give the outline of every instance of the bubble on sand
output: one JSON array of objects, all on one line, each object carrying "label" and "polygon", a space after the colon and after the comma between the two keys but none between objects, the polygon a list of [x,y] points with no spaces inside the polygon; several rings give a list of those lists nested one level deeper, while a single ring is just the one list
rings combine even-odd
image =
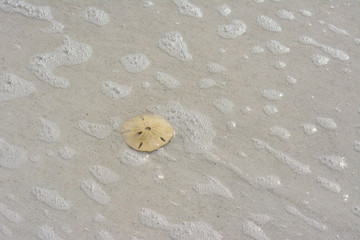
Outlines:
[{"label": "bubble on sand", "polygon": [[231,11],[230,7],[226,4],[223,4],[218,7],[218,11],[220,15],[225,16],[229,15],[231,12]]},{"label": "bubble on sand", "polygon": [[120,161],[124,164],[128,166],[138,167],[150,161],[150,157],[149,154],[141,152],[137,152],[137,151],[130,149],[128,149],[123,151],[120,157]]},{"label": "bubble on sand", "polygon": [[265,105],[264,107],[263,105],[263,110],[265,114],[269,116],[270,115],[277,113],[278,111],[277,107],[274,105]]},{"label": "bubble on sand", "polygon": [[37,233],[37,237],[42,240],[63,240],[62,238],[57,235],[54,228],[47,225],[42,225],[38,227]]},{"label": "bubble on sand", "polygon": [[49,120],[43,118],[39,118],[41,119],[38,119],[38,123],[40,124],[42,128],[39,133],[39,136],[40,140],[50,143],[55,142],[57,141],[60,135],[60,130],[56,123],[53,122]]},{"label": "bubble on sand", "polygon": [[201,222],[185,222],[180,225],[173,225],[173,226],[170,231],[170,237],[176,240],[220,240],[222,239],[222,235],[218,232],[214,230],[211,226],[204,222],[199,221]]},{"label": "bubble on sand", "polygon": [[89,135],[99,139],[103,139],[107,137],[111,134],[113,130],[110,125],[104,125],[97,123],[88,122],[83,120],[79,120],[76,127]]},{"label": "bubble on sand", "polygon": [[244,34],[247,30],[247,26],[243,21],[238,19],[234,19],[231,24],[227,25],[220,25],[217,30],[218,35],[226,39],[233,39],[238,37]]},{"label": "bubble on sand", "polygon": [[310,58],[312,58],[312,62],[317,66],[319,67],[325,65],[329,62],[330,59],[327,57],[323,55],[319,54],[315,54]]},{"label": "bubble on sand", "polygon": [[88,7],[82,12],[81,13],[81,17],[86,21],[95,24],[99,26],[103,26],[109,22],[109,15],[105,12],[104,11],[94,7]]},{"label": "bubble on sand", "polygon": [[337,124],[335,122],[332,118],[331,118],[320,117],[316,118],[316,123],[322,127],[329,130],[335,130],[337,128]]},{"label": "bubble on sand", "polygon": [[101,186],[91,179],[85,179],[87,180],[83,180],[81,184],[81,188],[88,197],[98,203],[98,204],[105,205],[111,201],[111,199],[109,195],[105,192],[102,190]]},{"label": "bubble on sand", "polygon": [[308,10],[302,9],[298,11],[303,15],[301,16],[310,17],[312,16],[312,13]]},{"label": "bubble on sand", "polygon": [[38,6],[32,5],[22,0],[8,0],[6,1],[0,1],[0,8],[4,11],[8,13],[19,13],[27,17],[34,18],[41,20],[47,21],[52,24],[51,25],[51,26],[45,29],[42,31],[50,33],[55,32],[61,32],[64,26],[61,23],[54,20],[49,7],[45,6]]},{"label": "bubble on sand", "polygon": [[302,214],[299,210],[292,206],[286,206],[285,209],[288,213],[298,217],[306,223],[312,227],[322,231],[325,231],[327,228],[327,226],[318,221],[314,219],[312,219]]},{"label": "bubble on sand", "polygon": [[217,179],[213,177],[209,176],[207,176],[208,178],[208,183],[205,184],[201,184],[196,182],[193,186],[194,190],[200,194],[205,195],[215,195],[220,196],[226,198],[233,198],[233,197],[230,190],[226,187]]},{"label": "bubble on sand", "polygon": [[326,165],[330,168],[336,170],[344,170],[346,167],[347,169],[347,164],[345,160],[345,157],[341,156],[333,155],[322,155],[324,156],[320,156],[319,159],[322,164]]},{"label": "bubble on sand", "polygon": [[121,85],[114,82],[108,81],[104,82],[103,82],[102,86],[101,91],[113,101],[118,101],[122,98],[127,97],[125,96],[129,95],[132,90],[132,87],[124,85]]},{"label": "bubble on sand", "polygon": [[177,88],[180,84],[180,82],[171,76],[165,73],[161,72],[155,72],[155,78],[156,80],[167,88],[169,89],[173,89]]},{"label": "bubble on sand", "polygon": [[172,0],[173,2],[178,8],[179,13],[185,15],[197,18],[202,18],[202,13],[201,9],[186,0]]},{"label": "bubble on sand", "polygon": [[99,230],[96,235],[95,238],[97,240],[113,240],[116,238],[112,238],[114,237],[107,231],[103,230]]},{"label": "bubble on sand", "polygon": [[253,47],[250,49],[251,54],[252,53],[255,54],[259,54],[264,52],[264,48],[260,47],[262,46],[257,45]]},{"label": "bubble on sand", "polygon": [[281,181],[279,177],[275,175],[268,175],[261,177],[257,177],[254,182],[255,187],[263,189],[273,189],[277,188],[281,186]]},{"label": "bubble on sand", "polygon": [[120,61],[121,63],[128,72],[133,73],[138,73],[144,70],[150,65],[150,61],[147,57],[147,56],[141,53],[133,53],[135,54],[128,55],[121,58]]},{"label": "bubble on sand", "polygon": [[338,193],[342,190],[341,189],[340,185],[335,182],[333,182],[323,177],[319,177],[321,176],[317,177],[316,181],[321,184],[322,187],[332,192]]},{"label": "bubble on sand", "polygon": [[289,48],[279,42],[275,40],[269,40],[271,41],[267,41],[266,46],[272,53],[278,55],[286,53],[287,53],[291,50]]},{"label": "bubble on sand", "polygon": [[312,135],[317,132],[317,129],[315,124],[307,123],[300,125],[303,127],[304,133],[308,135]]},{"label": "bubble on sand", "polygon": [[286,75],[287,82],[291,84],[296,84],[297,83],[297,79],[289,75],[287,77]]},{"label": "bubble on sand", "polygon": [[26,162],[28,158],[27,155],[27,151],[23,148],[16,146],[8,144],[5,140],[0,138],[0,166],[6,168],[10,169],[14,169],[19,167],[24,163]]},{"label": "bubble on sand", "polygon": [[290,137],[291,136],[290,132],[286,129],[280,126],[275,126],[270,128],[270,133],[268,133],[272,136],[275,136],[281,140],[283,141],[287,141]]},{"label": "bubble on sand", "polygon": [[214,73],[225,72],[227,71],[226,67],[223,66],[219,64],[215,63],[210,63],[206,65],[206,68],[209,72]]},{"label": "bubble on sand", "polygon": [[25,220],[20,214],[16,212],[11,210],[8,206],[0,202],[0,213],[9,221],[13,223],[19,223],[24,221]]},{"label": "bubble on sand", "polygon": [[71,207],[71,203],[63,198],[56,190],[50,190],[36,186],[32,188],[31,193],[35,196],[37,200],[46,204],[50,207],[57,210],[69,210]]},{"label": "bubble on sand", "polygon": [[59,149],[59,153],[62,158],[66,160],[69,160],[73,158],[73,157],[76,153],[77,152],[73,149],[67,146],[64,146]]},{"label": "bubble on sand", "polygon": [[267,237],[263,231],[260,226],[256,225],[253,221],[248,221],[243,224],[242,229],[243,233],[257,240],[269,240],[271,239]]},{"label": "bubble on sand", "polygon": [[263,90],[262,93],[263,97],[264,97],[269,100],[273,101],[277,100],[281,100],[284,94],[281,92],[276,90],[270,89],[266,89],[268,90]]},{"label": "bubble on sand", "polygon": [[264,29],[267,30],[274,32],[280,32],[282,30],[281,27],[276,21],[269,17],[262,15],[260,16],[258,16],[257,21],[259,26]]},{"label": "bubble on sand", "polygon": [[287,64],[281,61],[276,61],[275,65],[273,66],[277,69],[282,69],[286,67],[287,65]]},{"label": "bubble on sand", "polygon": [[182,61],[188,61],[192,59],[192,56],[188,51],[187,45],[182,36],[179,32],[174,31],[165,33],[163,38],[159,40],[158,47],[170,55]]},{"label": "bubble on sand", "polygon": [[225,98],[220,98],[218,99],[214,99],[212,103],[213,103],[214,107],[221,112],[225,114],[230,114],[228,113],[232,112],[234,105],[231,101]]},{"label": "bubble on sand", "polygon": [[36,90],[35,86],[30,82],[23,79],[15,75],[11,74],[3,74],[0,78],[0,102],[3,102],[15,99],[26,97],[35,92]]},{"label": "bubble on sand", "polygon": [[280,10],[277,12],[277,16],[282,19],[287,20],[294,20],[295,18],[294,14],[290,11],[286,10]]},{"label": "bubble on sand", "polygon": [[94,165],[96,166],[89,167],[89,170],[92,175],[101,183],[105,185],[117,182],[119,179],[118,175],[116,173],[105,167],[100,165]]},{"label": "bubble on sand", "polygon": [[199,80],[198,83],[199,88],[204,89],[208,89],[213,87],[216,86],[216,81],[214,79],[210,78],[203,78]]},{"label": "bubble on sand", "polygon": [[53,86],[61,88],[66,88],[70,86],[70,83],[68,79],[54,75],[53,70],[57,67],[64,66],[69,66],[82,63],[88,60],[92,54],[92,49],[89,45],[71,40],[68,36],[64,36],[64,44],[52,52],[43,54],[38,54],[33,56],[30,61],[29,66],[30,70],[35,74],[37,78]]}]

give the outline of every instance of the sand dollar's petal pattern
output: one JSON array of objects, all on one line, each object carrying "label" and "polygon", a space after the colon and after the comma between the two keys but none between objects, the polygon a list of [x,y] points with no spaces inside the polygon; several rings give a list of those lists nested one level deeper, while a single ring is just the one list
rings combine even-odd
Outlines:
[{"label": "sand dollar's petal pattern", "polygon": [[122,130],[122,134],[127,144],[132,148],[139,151],[151,152],[161,147],[169,142],[173,135],[174,130],[170,124],[166,120],[159,116],[155,115],[141,115],[126,121],[123,125]]}]

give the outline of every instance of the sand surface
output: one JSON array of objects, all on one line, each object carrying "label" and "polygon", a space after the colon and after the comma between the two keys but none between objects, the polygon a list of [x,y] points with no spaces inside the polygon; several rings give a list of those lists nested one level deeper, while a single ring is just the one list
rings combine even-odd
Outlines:
[{"label": "sand surface", "polygon": [[[279,239],[360,239],[360,84],[360,2],[356,0],[318,0],[296,1],[285,0],[209,1],[192,0],[156,1],[35,1],[0,0],[0,235],[0,239],[95,239],[100,240],[123,239],[139,240],[166,239],[254,239],[258,240]],[[141,153],[128,148],[121,135],[121,125],[138,114],[159,114],[171,123],[176,133],[170,143],[155,152]]]}]

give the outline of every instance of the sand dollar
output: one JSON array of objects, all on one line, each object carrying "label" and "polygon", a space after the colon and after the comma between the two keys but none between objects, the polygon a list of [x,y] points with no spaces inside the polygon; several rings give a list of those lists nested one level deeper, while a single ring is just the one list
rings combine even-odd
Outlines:
[{"label": "sand dollar", "polygon": [[139,151],[151,152],[161,147],[169,142],[172,137],[174,132],[172,127],[166,120],[159,116],[155,115],[140,115],[125,122],[122,127],[122,134],[127,144],[132,148]]}]

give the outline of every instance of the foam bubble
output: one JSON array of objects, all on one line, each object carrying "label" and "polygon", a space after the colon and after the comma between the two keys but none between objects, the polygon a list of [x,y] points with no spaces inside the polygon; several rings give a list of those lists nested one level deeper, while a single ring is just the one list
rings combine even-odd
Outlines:
[{"label": "foam bubble", "polygon": [[310,167],[309,166],[297,161],[284,153],[276,149],[271,147],[270,145],[263,141],[259,139],[252,139],[255,143],[257,148],[260,149],[264,149],[273,156],[273,157],[287,165],[290,168],[296,173],[299,174],[307,174],[311,173]]},{"label": "foam bubble", "polygon": [[265,189],[272,189],[277,188],[281,186],[281,180],[278,176],[274,175],[268,175],[261,177],[257,177],[253,183],[255,187]]},{"label": "foam bubble", "polygon": [[233,198],[233,197],[230,190],[226,187],[217,179],[213,177],[209,176],[207,176],[208,178],[208,183],[204,184],[196,183],[193,185],[194,190],[200,194],[205,195],[215,195],[220,196],[226,198]]},{"label": "foam bubble", "polygon": [[222,235],[218,232],[214,230],[211,226],[204,222],[184,222],[183,224],[179,225],[174,225],[171,229],[170,233],[170,237],[176,240],[220,240],[222,239]]},{"label": "foam bubble", "polygon": [[88,122],[83,120],[79,120],[76,127],[89,135],[99,139],[103,139],[107,137],[111,134],[113,130],[112,130],[111,126],[107,125],[104,125],[97,123]]},{"label": "foam bubble", "polygon": [[73,158],[73,157],[76,153],[77,152],[73,149],[67,146],[64,146],[59,149],[59,153],[62,158],[66,160],[69,160]]},{"label": "foam bubble", "polygon": [[140,221],[143,225],[156,229],[168,229],[171,224],[168,221],[166,217],[150,209],[144,208],[143,208],[139,211],[139,215]]},{"label": "foam bubble", "polygon": [[264,29],[267,30],[274,32],[280,32],[282,30],[281,27],[276,21],[269,17],[262,15],[260,16],[258,16],[257,21],[259,26]]},{"label": "foam bubble", "polygon": [[249,214],[249,218],[258,224],[261,225],[267,224],[268,222],[272,221],[272,217],[271,217],[266,214],[251,214],[253,213]]},{"label": "foam bubble", "polygon": [[102,86],[101,91],[113,101],[119,101],[121,97],[122,98],[123,98],[130,94],[132,87],[124,85],[120,85],[114,82],[108,81],[104,82],[103,82]]},{"label": "foam bubble", "polygon": [[39,118],[38,121],[38,122],[42,127],[42,128],[39,133],[39,136],[40,140],[51,143],[57,141],[60,135],[60,130],[58,126],[53,122],[49,120],[43,118]]},{"label": "foam bubble", "polygon": [[198,81],[198,84],[199,88],[204,89],[208,89],[213,87],[216,86],[216,81],[214,79],[210,78],[202,78],[202,79]]},{"label": "foam bubble", "polygon": [[128,166],[138,167],[146,163],[151,160],[150,159],[149,154],[144,153],[136,151],[131,149],[128,149],[123,151],[120,157],[120,161],[124,164]]},{"label": "foam bubble", "polygon": [[324,44],[320,44],[310,37],[304,35],[299,37],[299,42],[306,45],[312,45],[319,48],[324,52],[328,54],[332,57],[341,61],[345,61],[349,59],[349,56],[343,51],[339,49],[334,48],[327,46]]},{"label": "foam bubble", "polygon": [[2,102],[20,98],[26,97],[35,92],[36,92],[36,89],[32,83],[12,74],[4,74],[0,76],[0,102]]},{"label": "foam bubble", "polygon": [[295,18],[294,14],[290,11],[286,10],[280,10],[277,12],[277,16],[282,19],[287,20],[294,20]]},{"label": "foam bubble", "polygon": [[250,49],[251,54],[252,53],[255,54],[259,54],[264,52],[264,48],[260,47],[262,46],[257,45],[253,47]]},{"label": "foam bubble", "polygon": [[263,110],[266,115],[271,115],[277,113],[278,111],[277,107],[274,105],[265,105],[264,107],[263,105]]},{"label": "foam bubble", "polygon": [[99,204],[104,205],[108,204],[111,200],[110,196],[105,192],[102,190],[101,186],[91,179],[85,179],[87,180],[83,180],[81,184],[81,188],[88,197],[93,200]]},{"label": "foam bubble", "polygon": [[331,31],[340,35],[350,36],[349,35],[349,33],[345,30],[337,27],[331,24],[327,24],[329,30],[331,30]]},{"label": "foam bubble", "polygon": [[360,152],[360,141],[356,141],[355,139],[354,144],[354,149],[359,152]]},{"label": "foam bubble", "polygon": [[98,231],[95,237],[96,240],[113,240],[116,238],[113,238],[111,234],[107,231],[103,230],[99,230],[101,231]]},{"label": "foam bubble", "polygon": [[312,135],[317,132],[317,130],[316,125],[310,123],[306,123],[301,125],[303,127],[304,133],[308,135]]},{"label": "foam bubble", "polygon": [[189,2],[190,1],[184,0],[172,0],[176,5],[178,8],[178,10],[181,14],[197,18],[202,18],[202,13],[201,9]]},{"label": "foam bubble", "polygon": [[310,219],[310,218],[304,215],[298,210],[295,207],[291,206],[286,206],[285,209],[288,213],[298,217],[306,223],[314,228],[319,229],[317,230],[325,231],[327,228],[327,226],[318,221],[314,220],[315,219]]},{"label": "foam bubble", "polygon": [[155,79],[163,85],[169,89],[173,89],[177,88],[180,84],[180,82],[171,76],[165,73],[161,72],[155,72]]},{"label": "foam bubble", "polygon": [[144,7],[147,8],[154,6],[154,3],[153,2],[148,0],[144,0],[143,3],[144,3]]},{"label": "foam bubble", "polygon": [[96,222],[102,222],[106,219],[105,218],[101,213],[97,213],[93,218],[93,221]]},{"label": "foam bubble", "polygon": [[322,127],[329,130],[335,130],[337,128],[337,124],[335,122],[332,118],[331,118],[320,117],[316,118],[316,123]]},{"label": "foam bubble", "polygon": [[8,144],[5,140],[0,138],[0,166],[6,168],[10,169],[14,169],[19,167],[24,163],[26,162],[28,158],[27,155],[27,151],[23,148]]},{"label": "foam bubble", "polygon": [[8,13],[19,13],[27,17],[34,18],[47,21],[51,23],[51,27],[47,28],[42,31],[49,32],[59,32],[63,29],[63,25],[61,23],[54,20],[49,7],[45,6],[38,6],[32,5],[22,0],[8,0],[6,1],[0,1],[0,8],[4,11]]},{"label": "foam bubble", "polygon": [[218,7],[218,11],[220,15],[225,16],[229,15],[231,12],[231,11],[230,7],[226,4],[223,4]]},{"label": "foam bubble", "polygon": [[280,126],[275,126],[270,128],[270,133],[268,133],[272,136],[275,136],[279,138],[279,139],[283,141],[287,141],[290,137],[291,136],[290,132],[286,129]]},{"label": "foam bubble", "polygon": [[223,66],[219,64],[215,63],[210,63],[206,65],[207,70],[212,73],[216,73],[223,72],[227,71],[226,67]]},{"label": "foam bubble", "polygon": [[278,55],[286,53],[287,53],[291,50],[289,48],[279,42],[275,40],[269,40],[271,41],[267,41],[266,46],[272,53]]},{"label": "foam bubble", "polygon": [[69,210],[71,207],[71,203],[63,198],[56,190],[50,190],[36,186],[34,187],[33,187],[31,191],[34,196],[35,196],[37,200],[46,204],[50,207],[57,210]]},{"label": "foam bubble", "polygon": [[312,15],[312,13],[308,10],[302,9],[298,11],[304,16],[307,17],[311,17]]},{"label": "foam bubble", "polygon": [[236,123],[233,121],[228,121],[227,123],[226,121],[226,126],[229,131],[234,131],[236,128]]},{"label": "foam bubble", "polygon": [[319,158],[321,162],[321,163],[326,165],[330,168],[334,169],[335,170],[344,170],[347,166],[347,164],[345,160],[345,157],[334,155],[322,155],[324,156],[320,156]]},{"label": "foam bubble", "polygon": [[180,60],[184,61],[188,61],[192,59],[192,56],[188,51],[187,45],[182,36],[179,32],[174,31],[165,33],[163,38],[159,40],[158,47],[170,55]]},{"label": "foam bubble", "polygon": [[287,82],[291,84],[296,84],[297,83],[297,79],[289,75],[287,77],[286,75]]},{"label": "foam bubble", "polygon": [[121,63],[128,72],[133,73],[138,73],[144,70],[150,65],[150,61],[147,57],[147,56],[141,53],[135,53],[130,55],[129,55],[122,57],[121,57],[120,61]]},{"label": "foam bubble", "polygon": [[94,7],[88,7],[82,12],[81,13],[81,17],[86,21],[95,24],[99,26],[103,26],[109,22],[109,17],[107,13],[102,10],[99,9]]},{"label": "foam bubble", "polygon": [[89,170],[94,177],[101,183],[107,185],[105,184],[110,184],[119,181],[119,178],[117,174],[109,169],[103,166],[99,165],[94,165],[96,166],[89,167]]},{"label": "foam bubble", "polygon": [[51,227],[47,225],[42,225],[38,227],[37,233],[37,237],[42,240],[62,240],[62,238],[57,235],[53,227]]},{"label": "foam bubble", "polygon": [[220,98],[218,99],[214,99],[212,103],[213,103],[214,107],[221,112],[225,114],[230,114],[228,113],[232,112],[234,105],[231,101],[225,98]]},{"label": "foam bubble", "polygon": [[6,205],[0,202],[0,213],[9,221],[13,223],[19,223],[24,221],[24,218],[18,213],[13,211]]},{"label": "foam bubble", "polygon": [[327,57],[323,55],[319,54],[315,54],[313,55],[312,56],[312,61],[315,65],[319,67],[325,65],[329,62],[330,59]]},{"label": "foam bubble", "polygon": [[247,30],[247,26],[243,21],[238,19],[234,19],[231,24],[227,25],[220,25],[217,30],[218,35],[226,39],[233,39],[238,37],[244,34]]},{"label": "foam bubble", "polygon": [[271,239],[267,237],[263,231],[260,226],[256,225],[255,223],[251,221],[248,221],[244,223],[242,229],[244,234],[245,234],[257,240],[269,240]]},{"label": "foam bubble", "polygon": [[32,57],[30,61],[29,66],[30,70],[37,76],[37,78],[51,85],[56,87],[65,88],[69,87],[70,83],[68,79],[61,77],[55,76],[52,71],[57,67],[64,66],[62,65],[68,66],[72,65],[79,64],[88,60],[92,54],[92,49],[89,45],[71,40],[68,36],[64,36],[64,44],[52,52],[43,54],[38,54]]},{"label": "foam bubble", "polygon": [[166,105],[162,106],[151,106],[147,108],[149,111],[162,116],[170,122],[176,129],[176,133],[183,137],[185,151],[189,152],[201,154],[208,154],[213,148],[213,140],[216,134],[211,122],[209,118],[205,115],[197,111],[189,110],[185,109],[181,104],[175,101],[169,101]]},{"label": "foam bubble", "polygon": [[287,64],[281,61],[276,61],[275,65],[273,66],[277,69],[282,69],[286,67],[287,65]]},{"label": "foam bubble", "polygon": [[264,90],[262,91],[262,95],[267,99],[272,101],[277,100],[281,100],[284,94],[281,92],[276,90],[270,89],[268,90]]},{"label": "foam bubble", "polygon": [[321,184],[321,186],[328,190],[332,192],[338,193],[342,190],[341,189],[340,185],[335,182],[333,182],[323,177],[318,176],[316,180],[317,180],[317,182]]},{"label": "foam bubble", "polygon": [[0,225],[2,226],[0,228],[3,234],[9,237],[12,237],[13,235],[13,233],[11,229],[4,225]]}]

